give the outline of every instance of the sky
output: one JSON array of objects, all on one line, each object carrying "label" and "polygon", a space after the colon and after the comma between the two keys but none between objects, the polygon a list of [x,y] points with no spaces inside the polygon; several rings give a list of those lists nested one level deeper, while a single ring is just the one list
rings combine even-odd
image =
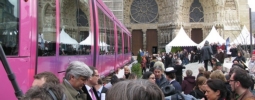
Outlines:
[{"label": "sky", "polygon": [[[17,9],[18,11],[17,6],[17,1],[19,0],[8,0],[14,5],[15,9],[14,7],[14,13],[17,18]],[[255,12],[255,0],[248,0],[248,3],[251,8],[252,12]]]},{"label": "sky", "polygon": [[255,12],[255,0],[248,0],[248,3],[251,8],[252,12]]}]

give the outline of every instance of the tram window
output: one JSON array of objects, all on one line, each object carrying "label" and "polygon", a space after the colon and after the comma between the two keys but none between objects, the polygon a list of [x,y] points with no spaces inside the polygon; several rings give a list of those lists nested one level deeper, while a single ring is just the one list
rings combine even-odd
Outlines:
[{"label": "tram window", "polygon": [[0,45],[2,46],[4,51],[7,56],[12,55],[18,55],[19,33],[19,20],[18,0],[1,0],[0,5],[1,5],[0,10]]},{"label": "tram window", "polygon": [[131,43],[132,39],[131,41],[131,36],[128,36],[129,40],[129,51],[130,53],[132,49],[131,46],[132,48]]},{"label": "tram window", "polygon": [[108,52],[108,47],[107,49],[108,44],[106,42],[106,31],[105,27],[106,29],[105,24],[106,26],[105,22],[105,18],[106,16],[105,15],[99,7],[98,9],[98,13],[99,27],[99,47],[100,49],[99,54],[102,55],[109,53]]},{"label": "tram window", "polygon": [[61,12],[60,17],[61,23],[60,27],[61,27],[59,42],[60,41],[59,55],[63,56],[74,55],[87,55],[91,54],[91,45],[93,45],[92,33],[90,31],[90,13],[88,0],[60,0],[60,10]]},{"label": "tram window", "polygon": [[122,32],[120,28],[118,26],[117,30],[118,28],[117,32],[118,40],[118,54],[122,54]]},{"label": "tram window", "polygon": [[125,54],[128,53],[128,37],[126,33],[124,33],[124,52]]},{"label": "tram window", "polygon": [[38,6],[38,32],[37,37],[38,49],[37,47],[38,52],[38,56],[54,56],[56,53],[56,21],[55,23],[56,17],[56,9],[55,0],[48,1],[46,4],[45,0],[38,0],[38,5],[42,5],[43,6]]},{"label": "tram window", "polygon": [[107,35],[106,39],[106,41],[107,39],[106,44],[109,44],[109,46],[107,46],[108,53],[107,54],[111,55],[115,54],[115,45],[114,30],[114,25],[112,20],[110,20],[107,16],[106,19],[106,27],[105,25],[106,29],[106,35],[107,33],[106,37]]}]

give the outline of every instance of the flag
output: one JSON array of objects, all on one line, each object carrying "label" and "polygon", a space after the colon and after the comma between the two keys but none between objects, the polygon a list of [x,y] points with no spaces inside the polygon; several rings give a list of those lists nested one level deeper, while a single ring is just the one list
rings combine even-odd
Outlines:
[{"label": "flag", "polygon": [[229,50],[227,49],[230,45],[230,41],[229,36],[226,40],[226,50]]}]

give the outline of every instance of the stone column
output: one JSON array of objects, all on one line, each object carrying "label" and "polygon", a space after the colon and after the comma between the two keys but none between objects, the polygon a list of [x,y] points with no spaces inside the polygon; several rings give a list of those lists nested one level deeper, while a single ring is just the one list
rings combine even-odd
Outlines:
[{"label": "stone column", "polygon": [[143,48],[140,48],[147,51],[146,45],[147,47],[146,38],[146,29],[142,29],[143,35]]}]

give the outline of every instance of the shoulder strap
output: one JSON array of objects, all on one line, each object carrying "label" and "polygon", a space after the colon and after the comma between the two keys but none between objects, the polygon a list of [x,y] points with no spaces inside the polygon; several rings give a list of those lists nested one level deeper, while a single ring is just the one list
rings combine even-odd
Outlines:
[{"label": "shoulder strap", "polygon": [[[185,99],[181,92],[177,91],[176,90],[176,94],[172,96],[171,95],[171,100],[185,100]],[[180,97],[179,98],[179,96],[180,96]]]}]

